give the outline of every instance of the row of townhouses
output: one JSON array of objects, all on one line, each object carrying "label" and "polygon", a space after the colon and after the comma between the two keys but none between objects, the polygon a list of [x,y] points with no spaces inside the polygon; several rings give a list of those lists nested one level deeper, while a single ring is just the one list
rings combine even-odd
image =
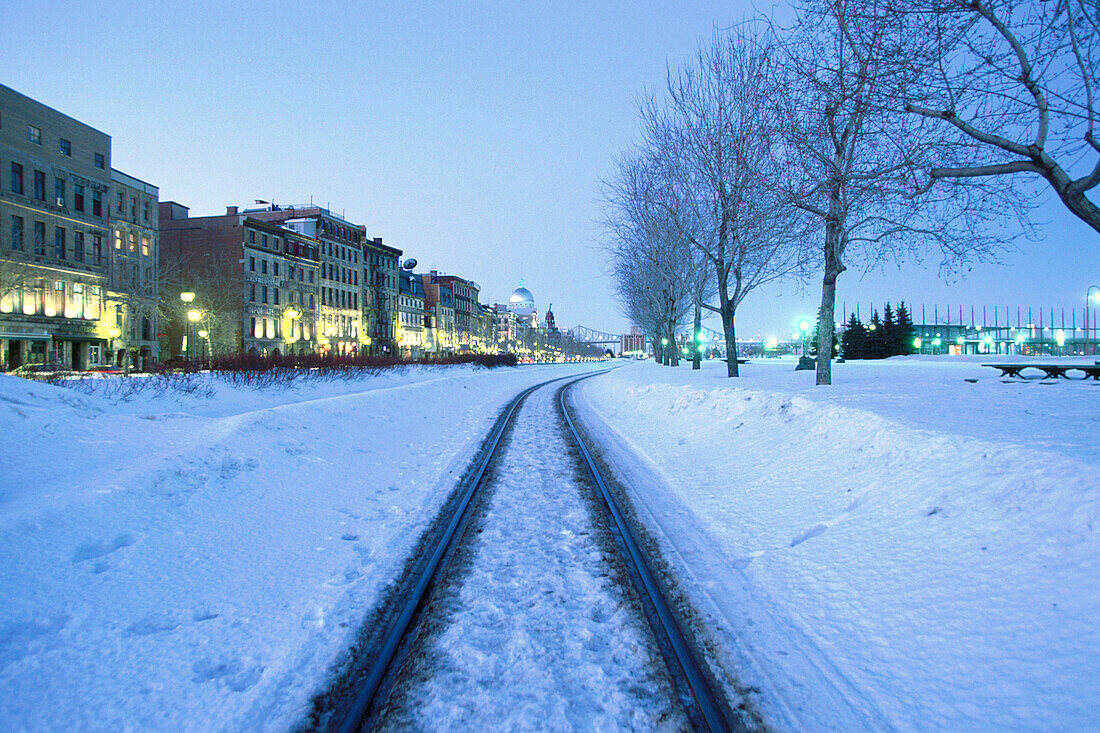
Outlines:
[{"label": "row of townhouses", "polygon": [[551,319],[540,328],[530,293],[520,285],[509,304],[481,305],[478,283],[455,275],[413,272],[416,260],[402,260],[402,251],[367,235],[366,227],[315,204],[281,206],[261,200],[251,207],[227,206],[224,214],[192,216],[188,206],[159,199],[159,188],[111,167],[111,137],[0,84],[0,230],[0,368],[13,369],[25,363],[54,362],[79,370],[103,363],[144,370],[154,361],[241,353],[282,354],[320,353],[383,354],[406,357],[509,351],[537,358],[562,340]]}]

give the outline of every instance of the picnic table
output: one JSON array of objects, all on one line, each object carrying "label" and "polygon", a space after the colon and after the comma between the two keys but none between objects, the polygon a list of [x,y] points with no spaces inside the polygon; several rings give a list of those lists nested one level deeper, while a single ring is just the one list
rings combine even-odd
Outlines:
[{"label": "picnic table", "polygon": [[1093,378],[1100,381],[1100,362],[1093,365],[1077,364],[1053,364],[1031,363],[988,363],[980,366],[999,369],[1002,377],[1015,377],[1026,379],[1021,372],[1029,368],[1038,369],[1044,372],[1043,378],[1070,378],[1066,372],[1077,370],[1084,373],[1083,379]]}]

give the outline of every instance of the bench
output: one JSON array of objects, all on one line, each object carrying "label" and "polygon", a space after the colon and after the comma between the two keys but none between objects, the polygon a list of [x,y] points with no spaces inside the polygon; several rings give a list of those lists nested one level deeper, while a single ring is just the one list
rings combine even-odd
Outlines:
[{"label": "bench", "polygon": [[980,366],[995,368],[1001,371],[1000,377],[1017,377],[1021,379],[1026,379],[1021,372],[1029,368],[1038,369],[1044,372],[1043,378],[1064,378],[1069,379],[1067,372],[1075,370],[1083,372],[1083,379],[1093,378],[1100,381],[1100,363],[1094,365],[1074,364],[1009,363],[1008,363],[989,363]]}]

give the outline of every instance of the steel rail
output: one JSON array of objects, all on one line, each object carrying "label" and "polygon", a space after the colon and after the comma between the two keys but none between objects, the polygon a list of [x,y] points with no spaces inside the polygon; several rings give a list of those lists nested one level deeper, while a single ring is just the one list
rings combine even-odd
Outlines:
[{"label": "steel rail", "polygon": [[679,668],[690,690],[700,717],[710,731],[714,733],[730,730],[689,646],[684,633],[665,600],[658,584],[650,571],[640,547],[634,538],[622,512],[602,476],[592,455],[574,423],[567,405],[566,396],[576,384],[594,374],[579,378],[560,390],[559,399],[562,412],[572,437],[613,520],[611,529],[617,535],[627,552],[623,560],[632,566],[641,582],[643,598],[648,599],[661,627],[652,629],[655,634],[663,634],[675,656],[674,662]]},{"label": "steel rail", "polygon": [[386,676],[390,669],[415,616],[435,578],[445,569],[452,547],[459,538],[459,529],[465,524],[473,497],[481,484],[485,473],[495,456],[498,447],[519,406],[527,396],[539,388],[564,379],[569,379],[571,375],[545,381],[522,390],[502,411],[479,452],[483,455],[474,472],[468,475],[465,486],[460,486],[461,497],[453,515],[430,558],[418,577],[411,595],[396,618],[386,630],[377,656],[370,668],[351,707],[347,710],[337,730],[341,733],[352,733],[360,729]]}]

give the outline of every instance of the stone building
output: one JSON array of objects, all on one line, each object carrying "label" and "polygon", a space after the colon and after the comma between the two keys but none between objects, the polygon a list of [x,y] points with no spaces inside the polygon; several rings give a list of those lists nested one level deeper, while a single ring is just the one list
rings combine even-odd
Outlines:
[{"label": "stone building", "polygon": [[425,295],[421,278],[410,272],[399,270],[399,296],[398,300],[399,308],[396,335],[399,355],[405,358],[421,358],[424,354]]},{"label": "stone building", "polygon": [[[157,246],[156,223],[157,188],[112,169],[110,136],[0,84],[0,366],[10,369],[29,362],[56,362],[77,369],[108,361],[125,366],[136,361],[139,366],[157,358]],[[122,194],[124,206],[116,210],[111,205]]]},{"label": "stone building", "polygon": [[174,202],[162,203],[160,216],[162,280],[166,298],[174,314],[166,334],[169,349],[178,357],[201,358],[204,347],[215,355],[246,353],[283,354],[312,353],[320,348],[324,329],[328,324],[321,311],[321,241],[278,223],[258,220],[230,205],[224,215],[190,217],[188,208]]},{"label": "stone building", "polygon": [[439,286],[449,288],[452,292],[454,304],[454,336],[456,353],[473,353],[482,352],[494,342],[485,336],[479,299],[480,287],[476,282],[453,275],[438,274],[432,270],[432,275]]},{"label": "stone building", "polygon": [[333,349],[338,353],[390,353],[395,346],[394,331],[396,326],[398,289],[397,266],[401,251],[383,244],[381,239],[367,239],[364,225],[351,223],[328,209],[311,205],[280,206],[264,203],[262,207],[245,209],[245,213],[256,219],[282,224],[318,240],[320,244],[321,266],[320,296],[323,331],[320,341],[323,350]]}]

